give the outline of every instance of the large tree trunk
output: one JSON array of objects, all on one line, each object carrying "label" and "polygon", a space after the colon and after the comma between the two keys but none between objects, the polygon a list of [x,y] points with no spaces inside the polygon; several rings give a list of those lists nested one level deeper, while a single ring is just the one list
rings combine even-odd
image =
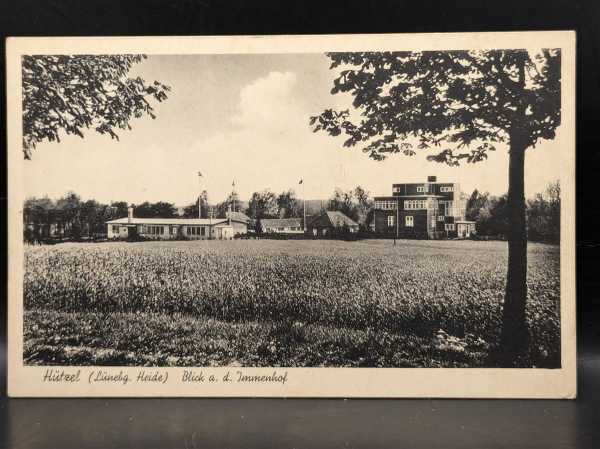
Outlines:
[{"label": "large tree trunk", "polygon": [[509,158],[509,178],[508,201],[509,228],[508,237],[508,269],[502,323],[500,357],[501,366],[516,366],[525,361],[529,351],[529,331],[526,318],[526,309],[527,287],[526,283],[527,265],[527,244],[524,189],[524,169],[525,147],[519,137],[515,136],[511,140]]}]

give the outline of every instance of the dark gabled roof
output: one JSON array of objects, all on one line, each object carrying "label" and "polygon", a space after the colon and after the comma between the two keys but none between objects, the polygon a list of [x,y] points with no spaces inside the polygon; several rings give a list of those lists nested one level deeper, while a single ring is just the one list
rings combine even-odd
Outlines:
[{"label": "dark gabled roof", "polygon": [[302,227],[302,218],[286,218],[284,219],[261,219],[260,222],[262,226],[267,227]]},{"label": "dark gabled roof", "polygon": [[226,217],[231,219],[231,220],[239,222],[246,223],[246,224],[250,222],[250,217],[249,217],[245,214],[241,212],[233,211],[231,211],[226,212]]},{"label": "dark gabled roof", "polygon": [[358,224],[340,211],[327,211],[317,216],[312,220],[310,225],[313,227],[330,227],[339,228],[345,225],[350,227],[354,227],[358,226]]}]

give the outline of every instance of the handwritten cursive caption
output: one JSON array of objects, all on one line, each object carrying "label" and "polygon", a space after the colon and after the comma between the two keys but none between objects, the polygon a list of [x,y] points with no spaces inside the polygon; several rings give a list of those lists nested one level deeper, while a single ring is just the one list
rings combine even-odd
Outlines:
[{"label": "handwritten cursive caption", "polygon": [[[122,369],[60,369],[53,368],[45,370],[42,376],[42,381],[48,383],[77,383],[86,381],[90,384],[116,384],[125,385],[139,383],[167,384],[169,380],[169,370],[164,369],[152,370],[139,370],[133,376],[130,371]],[[185,369],[178,378],[172,377],[171,382],[186,384],[242,383],[273,384],[285,385],[288,381],[288,372],[275,370],[262,373],[247,373],[242,370],[227,370],[225,374],[201,369],[199,370]]]}]

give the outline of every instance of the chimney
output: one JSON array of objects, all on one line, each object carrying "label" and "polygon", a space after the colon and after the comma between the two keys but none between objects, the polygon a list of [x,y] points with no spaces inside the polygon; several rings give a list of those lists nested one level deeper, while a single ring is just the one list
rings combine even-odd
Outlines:
[{"label": "chimney", "polygon": [[128,223],[131,223],[133,218],[133,213],[134,209],[133,205],[130,205],[128,208]]},{"label": "chimney", "polygon": [[437,182],[437,177],[435,176],[428,176],[427,181],[428,182],[434,183]]}]

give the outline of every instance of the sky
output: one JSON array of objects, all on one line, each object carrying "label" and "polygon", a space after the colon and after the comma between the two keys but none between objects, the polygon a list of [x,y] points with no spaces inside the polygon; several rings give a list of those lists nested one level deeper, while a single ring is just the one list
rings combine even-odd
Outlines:
[{"label": "sky", "polygon": [[[210,203],[222,202],[232,189],[232,182],[241,200],[247,200],[253,192],[269,189],[277,193],[292,188],[301,199],[328,199],[336,187],[345,190],[361,185],[373,196],[390,195],[392,183],[425,181],[428,175],[436,175],[439,181],[460,183],[462,190],[469,193],[475,188],[497,195],[506,193],[508,181],[508,155],[506,146],[502,145],[483,162],[452,167],[426,160],[427,152],[417,152],[417,156],[393,155],[381,162],[372,160],[358,148],[343,148],[343,137],[334,138],[324,133],[312,133],[308,119],[326,108],[352,109],[350,96],[330,94],[336,72],[329,69],[330,61],[324,54],[308,54],[151,56],[133,68],[131,74],[149,81],[158,80],[172,87],[166,101],[155,104],[156,120],[147,116],[131,121],[132,131],[119,131],[119,141],[90,130],[84,132],[85,137],[63,136],[60,142],[45,142],[37,146],[30,161],[24,161],[25,196],[58,198],[73,190],[84,199],[95,199],[102,202],[123,201],[136,204],[145,201],[167,201],[182,206],[194,202],[200,190],[207,190]],[[526,153],[526,197],[542,191],[549,182],[560,178],[561,161],[569,147],[568,137],[559,127],[555,140],[542,142]]]}]

